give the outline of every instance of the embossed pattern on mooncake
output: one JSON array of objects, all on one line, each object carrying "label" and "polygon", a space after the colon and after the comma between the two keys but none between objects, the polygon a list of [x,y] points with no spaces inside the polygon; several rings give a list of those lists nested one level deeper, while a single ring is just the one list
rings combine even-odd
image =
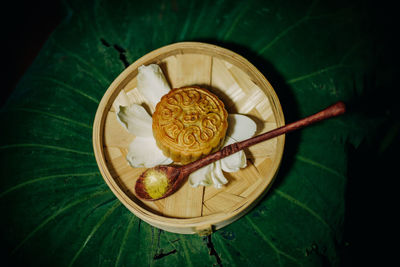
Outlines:
[{"label": "embossed pattern on mooncake", "polygon": [[153,117],[153,134],[158,146],[163,152],[167,156],[175,161],[184,164],[191,162],[219,148],[224,139],[228,125],[227,120],[227,112],[222,101],[216,96],[207,90],[197,87],[185,87],[174,89],[162,97],[160,102],[157,105]]}]

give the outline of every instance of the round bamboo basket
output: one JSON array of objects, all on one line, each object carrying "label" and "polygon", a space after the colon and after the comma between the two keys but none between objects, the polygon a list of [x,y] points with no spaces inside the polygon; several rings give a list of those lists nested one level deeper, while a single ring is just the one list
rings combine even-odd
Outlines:
[{"label": "round bamboo basket", "polygon": [[141,219],[158,228],[175,233],[206,235],[231,223],[245,214],[260,200],[270,187],[277,173],[282,157],[285,139],[284,135],[256,145],[246,150],[247,166],[236,173],[223,173],[229,182],[219,190],[212,186],[192,188],[187,182],[173,195],[157,201],[142,201],[135,196],[134,187],[137,178],[146,169],[131,167],[126,160],[129,144],[136,138],[126,131],[117,121],[115,112],[117,105],[146,104],[146,99],[136,90],[138,67],[154,63],[160,66],[172,88],[195,85],[208,89],[215,94],[223,101],[228,112],[248,115],[257,123],[257,135],[283,125],[284,117],[278,97],[269,82],[251,63],[241,56],[229,50],[213,45],[195,42],[183,42],[166,46],[153,51],[140,58],[121,73],[110,86],[101,100],[95,117],[93,129],[93,142],[96,159],[103,178],[117,198],[132,212]]}]

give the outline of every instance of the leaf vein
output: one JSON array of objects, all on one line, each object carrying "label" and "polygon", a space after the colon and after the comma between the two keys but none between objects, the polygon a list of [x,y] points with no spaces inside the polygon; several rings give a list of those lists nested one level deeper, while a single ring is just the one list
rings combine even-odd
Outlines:
[{"label": "leaf vein", "polygon": [[248,216],[245,217],[249,223],[254,229],[259,236],[273,249],[277,256],[280,265],[282,265],[281,261],[280,256],[281,255],[291,260],[300,265],[302,264],[297,260],[297,259],[281,250],[276,247],[271,240],[266,237],[266,236],[261,230]]},{"label": "leaf vein", "polygon": [[336,65],[329,66],[319,70],[294,78],[288,80],[287,82],[288,84],[292,84],[300,81],[305,80],[312,77],[319,75],[326,72],[334,70],[340,68],[344,66],[343,64],[334,64]]},{"label": "leaf vein", "polygon": [[291,31],[305,22],[311,18],[310,15],[314,6],[315,6],[318,1],[316,0],[310,5],[305,15],[294,23],[290,25],[278,34],[267,44],[262,48],[261,49],[259,52],[260,55],[264,53],[269,49],[276,43]]},{"label": "leaf vein", "polygon": [[[115,210],[117,208],[121,205],[121,202],[117,201],[104,215],[100,220],[94,227],[87,237],[84,242],[80,248],[76,253],[72,259],[69,265],[70,266],[72,266],[75,262],[90,240],[97,231],[106,220]],[[117,199],[113,200],[116,201]]]},{"label": "leaf vein", "polygon": [[305,210],[319,221],[326,227],[330,230],[332,230],[332,228],[330,226],[320,215],[305,204],[293,197],[286,193],[285,193],[278,189],[273,190],[280,196],[287,200],[293,204]]},{"label": "leaf vein", "polygon": [[132,214],[131,216],[132,216],[129,222],[126,230],[124,234],[123,238],[121,242],[121,245],[119,249],[117,257],[115,262],[115,266],[117,267],[119,264],[123,250],[125,246],[126,241],[128,237],[128,235],[131,230],[133,226],[134,219],[138,218]]},{"label": "leaf vein", "polygon": [[324,165],[313,160],[300,155],[296,155],[296,158],[301,161],[303,162],[319,168],[331,173],[341,178],[345,178],[345,176],[337,171],[331,168]]},{"label": "leaf vein", "polygon": [[78,150],[67,148],[57,146],[41,144],[33,143],[22,143],[20,144],[12,144],[1,146],[0,145],[0,150],[4,149],[17,148],[26,148],[33,147],[49,149],[61,151],[66,152],[76,153],[78,154],[94,156],[95,155],[91,152],[80,151]]},{"label": "leaf vein", "polygon": [[97,104],[99,104],[99,102],[97,98],[91,96],[80,90],[75,88],[72,86],[64,82],[54,78],[45,76],[38,75],[34,75],[35,78],[52,82],[64,88],[60,88],[63,90],[68,91],[67,89],[68,89],[78,94],[87,98]]},{"label": "leaf vein", "polygon": [[[84,59],[79,55],[72,52],[59,44],[55,42],[54,42],[56,47],[57,47],[65,53],[74,58],[80,63],[88,67],[89,67],[92,72],[88,72],[87,70],[87,73],[97,80],[99,80],[99,79],[105,84],[109,84],[109,80],[99,71],[97,69],[94,65],[90,64]],[[98,76],[93,76],[93,73]]]},{"label": "leaf vein", "polygon": [[260,49],[259,54],[261,55],[265,53],[268,50],[276,43],[286,35],[292,30],[300,25],[304,22],[309,18],[308,16],[304,16],[293,24],[289,26],[274,37],[270,42]]},{"label": "leaf vein", "polygon": [[191,1],[190,3],[189,12],[187,12],[187,16],[185,20],[185,22],[182,28],[182,30],[179,36],[179,39],[177,40],[181,41],[184,40],[188,30],[191,20],[191,19],[193,16],[194,5],[195,1]]},{"label": "leaf vein", "polygon": [[228,259],[228,263],[229,261],[230,266],[237,266],[234,261],[232,257],[231,258],[231,254],[228,250],[224,242],[223,243],[223,239],[222,241],[219,235],[219,238],[214,239],[215,241],[216,239],[219,244],[221,248],[225,254],[223,255],[226,256]]},{"label": "leaf vein", "polygon": [[223,38],[223,40],[227,40],[230,36],[236,27],[241,18],[244,16],[248,9],[250,4],[248,3],[247,2],[245,8],[242,8],[240,12],[235,18],[229,29],[227,31]]},{"label": "leaf vein", "polygon": [[42,228],[52,220],[64,212],[73,207],[83,202],[103,194],[110,193],[110,189],[107,189],[102,191],[98,191],[94,193],[81,198],[69,204],[55,212],[44,220],[34,229],[15,247],[11,253],[11,254],[15,254],[16,251],[20,248],[31,238]]},{"label": "leaf vein", "polygon": [[89,125],[84,123],[73,120],[63,116],[57,115],[47,112],[39,110],[28,108],[14,108],[9,111],[21,111],[35,113],[44,115],[55,118],[56,119],[74,124],[78,125],[85,128],[92,129],[92,126]]},{"label": "leaf vein", "polygon": [[95,175],[99,175],[99,172],[91,172],[87,173],[78,173],[80,174],[75,173],[61,174],[47,176],[35,178],[28,181],[23,182],[19,184],[13,186],[6,190],[1,193],[0,194],[0,198],[6,195],[11,192],[23,187],[34,183],[43,181],[56,178],[68,177],[72,176],[76,177],[87,176]]},{"label": "leaf vein", "polygon": [[186,260],[187,266],[194,266],[190,258],[189,252],[187,246],[186,247],[184,240],[183,242],[181,238],[181,242],[183,249]]}]

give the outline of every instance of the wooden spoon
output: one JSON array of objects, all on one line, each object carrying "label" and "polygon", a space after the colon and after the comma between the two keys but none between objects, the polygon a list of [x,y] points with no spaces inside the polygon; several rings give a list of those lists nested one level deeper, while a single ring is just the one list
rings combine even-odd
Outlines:
[{"label": "wooden spoon", "polygon": [[307,117],[300,120],[275,129],[270,131],[256,136],[249,139],[231,144],[214,153],[210,154],[205,157],[183,166],[168,166],[162,165],[151,168],[142,173],[138,179],[135,186],[136,195],[143,200],[156,200],[167,197],[177,191],[180,187],[183,181],[193,172],[211,163],[233,154],[241,150],[261,142],[293,131],[323,120],[343,114],[345,111],[345,106],[343,102],[337,102],[337,103],[313,115]]}]

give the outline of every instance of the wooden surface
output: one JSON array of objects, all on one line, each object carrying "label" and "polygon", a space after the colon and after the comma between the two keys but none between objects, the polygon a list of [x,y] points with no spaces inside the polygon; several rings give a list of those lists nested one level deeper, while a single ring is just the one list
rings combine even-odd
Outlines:
[{"label": "wooden surface", "polygon": [[217,229],[235,220],[247,212],[267,190],[275,177],[283,153],[284,135],[256,145],[246,150],[248,166],[235,173],[224,173],[229,182],[221,190],[211,186],[194,188],[190,187],[187,180],[178,192],[167,198],[152,202],[141,202],[134,194],[134,185],[143,168],[131,168],[125,158],[129,145],[135,137],[128,133],[117,121],[115,111],[116,105],[128,105],[133,103],[146,104],[146,100],[136,89],[137,67],[153,63],[159,64],[172,88],[193,85],[197,85],[205,88],[216,94],[224,103],[229,113],[239,113],[249,115],[257,124],[257,135],[280,126],[284,125],[283,113],[274,90],[262,74],[244,58],[226,49],[202,43],[178,43],[154,51],[146,55],[127,68],[111,85],[104,96],[99,106],[94,123],[93,142],[96,158],[103,177],[114,193],[125,206],[142,219],[155,226],[165,230],[181,233],[192,233],[210,226]]}]

